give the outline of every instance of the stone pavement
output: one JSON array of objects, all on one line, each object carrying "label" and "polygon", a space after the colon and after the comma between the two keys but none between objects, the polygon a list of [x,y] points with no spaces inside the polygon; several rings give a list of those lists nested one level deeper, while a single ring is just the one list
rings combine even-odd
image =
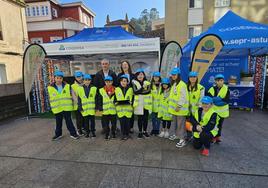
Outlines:
[{"label": "stone pavement", "polygon": [[223,132],[223,142],[219,145],[212,145],[210,157],[203,157],[189,145],[181,149],[177,149],[174,142],[164,139],[154,137],[144,140],[138,140],[135,133],[132,140],[122,141],[118,139],[109,141],[105,141],[100,133],[100,122],[97,121],[98,132],[95,140],[83,138],[76,140],[72,140],[64,127],[64,136],[60,141],[51,142],[54,128],[54,119],[44,119],[16,120],[0,126],[0,187],[46,188],[50,187],[65,188],[79,187],[83,188],[88,187],[92,188],[97,187],[144,187],[148,188],[169,187],[258,187],[266,187],[268,183],[268,112],[259,112],[231,111],[232,117],[225,121]]}]

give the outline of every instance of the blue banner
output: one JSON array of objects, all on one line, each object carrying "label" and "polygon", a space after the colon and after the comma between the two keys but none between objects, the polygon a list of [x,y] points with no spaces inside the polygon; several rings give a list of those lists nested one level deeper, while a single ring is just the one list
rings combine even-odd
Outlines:
[{"label": "blue banner", "polygon": [[250,87],[251,86],[229,86],[230,94],[230,98],[229,103],[230,107],[239,108],[251,108],[251,110],[254,106],[254,86]]}]

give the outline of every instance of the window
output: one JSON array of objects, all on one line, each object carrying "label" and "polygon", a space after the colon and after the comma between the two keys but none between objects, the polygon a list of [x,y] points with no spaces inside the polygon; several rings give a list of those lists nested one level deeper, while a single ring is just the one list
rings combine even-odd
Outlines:
[{"label": "window", "polygon": [[53,8],[52,9],[52,16],[57,17],[58,17],[57,12],[57,10]]},{"label": "window", "polygon": [[36,8],[34,7],[32,7],[32,16],[36,16]]},{"label": "window", "polygon": [[203,0],[189,0],[189,8],[202,8],[203,6]]},{"label": "window", "polygon": [[1,17],[0,19],[0,40],[3,40],[3,34],[2,30]]},{"label": "window", "polygon": [[48,6],[45,6],[45,15],[49,15],[49,13]]},{"label": "window", "polygon": [[0,84],[6,84],[7,83],[6,68],[5,64],[0,64]]},{"label": "window", "polygon": [[188,31],[188,39],[192,39],[191,38],[199,35],[200,33],[201,35],[202,30],[202,26],[189,26]]},{"label": "window", "polygon": [[60,40],[62,40],[62,37],[58,36],[53,36],[55,37],[50,37],[50,41],[53,42]]},{"label": "window", "polygon": [[39,8],[37,5],[36,10],[36,15],[39,16],[40,15]]},{"label": "window", "polygon": [[43,38],[42,37],[40,38],[31,38],[31,43],[37,43],[38,44],[43,43]]},{"label": "window", "polygon": [[231,0],[215,0],[215,7],[229,7],[231,2]]},{"label": "window", "polygon": [[26,11],[26,16],[29,16],[27,17],[31,16],[31,11],[30,7],[28,7],[24,10]]},{"label": "window", "polygon": [[45,7],[43,6],[41,6],[41,15],[44,16],[45,16]]}]

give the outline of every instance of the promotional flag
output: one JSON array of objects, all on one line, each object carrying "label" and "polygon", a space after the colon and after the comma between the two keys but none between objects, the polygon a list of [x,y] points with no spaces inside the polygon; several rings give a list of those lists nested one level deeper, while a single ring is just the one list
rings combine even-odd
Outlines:
[{"label": "promotional flag", "polygon": [[167,43],[165,47],[161,58],[160,69],[161,76],[162,78],[167,77],[169,77],[169,74],[171,70],[175,67],[180,67],[180,59],[182,55],[182,51],[181,47],[177,42],[173,41],[172,41],[168,43]]},{"label": "promotional flag", "polygon": [[223,43],[221,39],[217,36],[215,35],[210,34],[203,36],[198,42],[195,48],[192,59],[191,66],[190,70],[193,71],[198,72],[198,79],[200,82],[207,71],[209,67],[222,48],[223,47]]}]

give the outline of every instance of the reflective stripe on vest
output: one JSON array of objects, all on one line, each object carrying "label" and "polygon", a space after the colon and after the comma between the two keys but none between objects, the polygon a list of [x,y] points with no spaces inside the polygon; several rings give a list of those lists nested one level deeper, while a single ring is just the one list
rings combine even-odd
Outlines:
[{"label": "reflective stripe on vest", "polygon": [[93,86],[93,87],[90,88],[90,92],[88,97],[87,98],[84,90],[84,87],[80,87],[78,91],[78,94],[81,100],[82,108],[83,111],[81,111],[82,115],[85,116],[91,115],[95,115],[95,100],[97,88]]},{"label": "reflective stripe on vest", "polygon": [[[118,117],[121,118],[125,116],[125,117],[130,118],[131,118],[133,113],[133,109],[132,105],[128,104],[124,105],[116,105],[116,109]],[[129,100],[131,103],[133,96],[133,89],[131,88],[128,89],[125,95],[126,96],[124,96],[122,91],[120,87],[117,87],[115,91],[116,100],[118,101],[122,101]]]},{"label": "reflective stripe on vest", "polygon": [[[216,113],[213,108],[210,108],[209,111],[204,114],[200,122],[199,121],[199,114],[198,110],[195,112],[194,116],[196,121],[199,122],[200,126],[204,127],[205,126],[207,125],[210,119],[214,112],[215,113]],[[217,118],[216,123],[214,127],[211,131],[210,131],[213,136],[215,137],[217,135],[218,131],[218,126],[217,126],[219,119],[218,115]],[[193,136],[196,138],[200,138],[200,133],[198,132],[194,132]]]},{"label": "reflective stripe on vest", "polygon": [[[180,115],[185,116],[189,114],[189,98],[186,84],[182,81],[180,81],[178,85],[173,84],[171,88],[169,97],[168,102],[169,107],[168,110],[172,115]],[[177,113],[176,108],[178,107],[178,103],[180,99],[180,92],[181,90],[185,90],[186,96],[185,103],[181,106],[179,111]]]},{"label": "reflective stripe on vest", "polygon": [[[220,117],[225,118],[229,117],[229,104],[227,104],[223,106],[219,106],[213,105],[214,110],[217,112]],[[224,98],[226,97],[228,90],[228,86],[226,86],[225,83],[218,93],[217,96],[223,99]],[[208,92],[213,96],[215,97],[215,92],[213,87],[211,87]]]},{"label": "reflective stripe on vest", "polygon": [[68,84],[66,84],[60,93],[52,86],[48,86],[48,90],[50,106],[53,113],[55,114],[59,113],[63,111],[72,111],[73,109],[73,104],[72,97],[70,93],[70,85]]},{"label": "reflective stripe on vest", "polygon": [[103,87],[102,89],[101,87],[100,91],[101,97],[102,95],[103,104],[102,109],[103,107],[103,113],[101,114],[106,115],[115,115],[116,113],[116,108],[114,104],[114,96],[110,98]]}]

